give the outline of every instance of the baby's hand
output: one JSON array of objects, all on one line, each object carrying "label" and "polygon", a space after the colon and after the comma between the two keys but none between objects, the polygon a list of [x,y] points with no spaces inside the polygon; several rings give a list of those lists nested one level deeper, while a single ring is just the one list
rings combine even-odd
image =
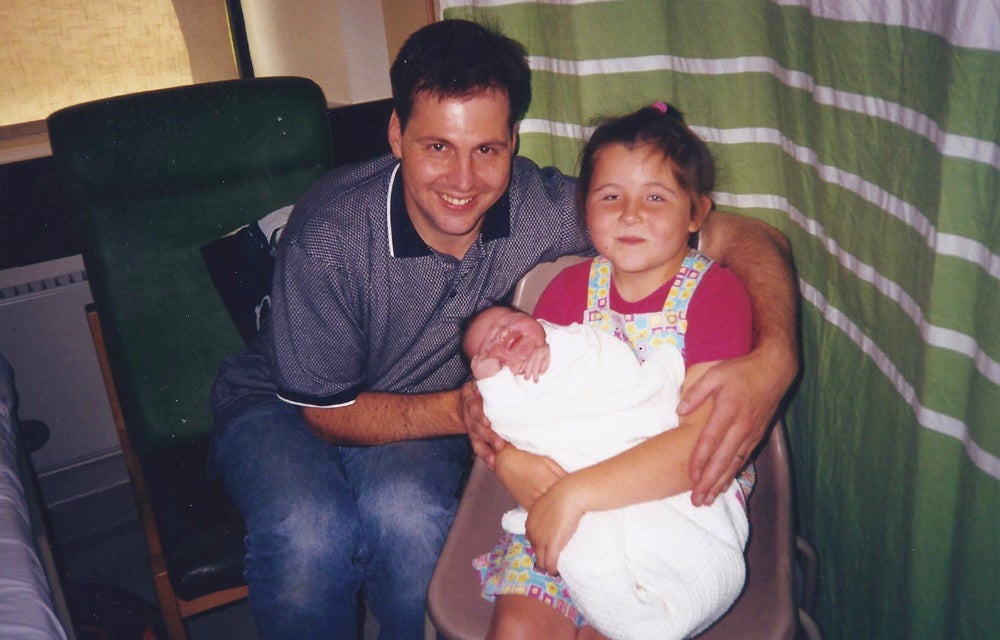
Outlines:
[{"label": "baby's hand", "polygon": [[498,358],[491,356],[484,356],[477,354],[472,357],[470,363],[470,368],[475,379],[479,380],[491,377],[499,372],[503,366],[501,362]]},{"label": "baby's hand", "polygon": [[525,380],[531,380],[538,383],[539,376],[543,374],[547,369],[550,363],[550,346],[546,344],[534,350],[522,366],[520,373]]}]

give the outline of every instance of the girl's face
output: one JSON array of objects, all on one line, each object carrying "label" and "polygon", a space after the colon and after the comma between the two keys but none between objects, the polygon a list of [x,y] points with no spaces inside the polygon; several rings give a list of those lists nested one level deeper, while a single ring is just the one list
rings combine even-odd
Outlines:
[{"label": "girl's face", "polygon": [[689,235],[701,227],[712,203],[707,196],[693,198],[678,183],[674,175],[672,162],[651,146],[645,145],[631,148],[623,144],[611,144],[595,153],[592,177],[586,200],[586,220],[595,248],[612,263],[615,283],[620,294],[628,300],[635,301],[644,298],[675,276],[687,252]]}]

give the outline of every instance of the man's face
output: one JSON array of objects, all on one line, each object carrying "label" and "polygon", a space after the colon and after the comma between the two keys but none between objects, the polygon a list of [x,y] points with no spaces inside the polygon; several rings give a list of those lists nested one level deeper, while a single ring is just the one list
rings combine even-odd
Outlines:
[{"label": "man's face", "polygon": [[408,123],[404,132],[395,113],[391,116],[388,134],[392,151],[401,161],[406,206],[414,227],[426,244],[438,251],[461,259],[478,235],[486,211],[502,196],[508,185],[516,134],[508,128],[509,102],[505,92],[490,89],[460,97],[439,97],[422,92],[416,94]]}]

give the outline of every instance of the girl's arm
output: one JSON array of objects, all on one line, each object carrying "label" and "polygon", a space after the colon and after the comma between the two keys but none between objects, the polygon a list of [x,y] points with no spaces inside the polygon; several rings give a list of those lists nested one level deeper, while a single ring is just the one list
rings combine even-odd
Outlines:
[{"label": "girl's arm", "polygon": [[709,399],[715,403],[690,460],[689,473],[693,485],[692,504],[711,504],[744,464],[747,458],[762,438],[788,388],[797,374],[799,365],[796,327],[797,287],[787,240],[773,227],[748,217],[713,211],[702,231],[703,251],[740,276],[750,293],[754,322],[753,349],[748,355],[721,362],[684,393],[677,412],[682,414],[698,409]]},{"label": "girl's arm", "polygon": [[546,493],[555,482],[566,475],[566,471],[550,458],[530,453],[517,448],[508,443],[496,456],[494,471],[497,477],[519,504],[526,509],[530,509],[537,498]]},{"label": "girl's arm", "polygon": [[[559,555],[576,529],[584,513],[612,509],[671,496],[691,489],[692,485],[688,471],[689,459],[712,408],[712,401],[710,397],[696,410],[681,418],[679,426],[651,438],[621,454],[552,481],[551,486],[528,506],[527,533],[536,554],[536,566],[543,571],[556,572]],[[692,366],[687,372],[682,393],[716,363],[707,362]],[[501,466],[498,460],[498,475]]]}]

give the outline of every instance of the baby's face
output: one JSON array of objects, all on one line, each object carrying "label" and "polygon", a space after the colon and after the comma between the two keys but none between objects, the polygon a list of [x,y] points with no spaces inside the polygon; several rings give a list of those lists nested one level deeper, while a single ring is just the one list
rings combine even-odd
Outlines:
[{"label": "baby's face", "polygon": [[533,352],[546,344],[545,331],[539,322],[527,314],[502,307],[495,307],[482,312],[469,327],[465,341],[465,350],[470,359],[475,356],[495,358],[508,367],[515,371],[519,370]]}]

